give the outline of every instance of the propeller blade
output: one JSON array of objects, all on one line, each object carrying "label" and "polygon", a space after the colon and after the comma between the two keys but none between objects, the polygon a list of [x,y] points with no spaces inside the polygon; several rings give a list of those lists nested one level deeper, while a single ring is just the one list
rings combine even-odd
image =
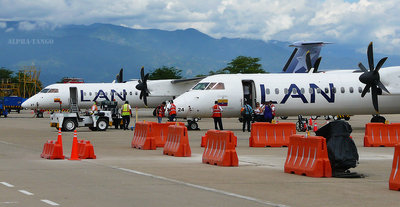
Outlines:
[{"label": "propeller blade", "polygon": [[367,84],[364,88],[362,92],[361,97],[364,97],[370,88],[371,86],[371,84]]},{"label": "propeller blade", "polygon": [[385,62],[386,61],[388,57],[385,57],[381,59],[378,63],[374,71],[374,73],[377,73]]},{"label": "propeller blade", "polygon": [[119,83],[123,83],[123,68],[121,68],[119,73],[118,80]]},{"label": "propeller blade", "polygon": [[379,81],[378,84],[377,84],[379,88],[386,92],[390,94],[390,93],[384,85]]},{"label": "propeller blade", "polygon": [[149,75],[150,74],[146,74],[143,79],[143,82],[147,82]]},{"label": "propeller blade", "polygon": [[378,88],[376,86],[372,86],[374,87],[371,87],[372,96],[372,100],[374,108],[377,113],[379,113],[378,102]]},{"label": "propeller blade", "polygon": [[143,65],[140,72],[141,76],[142,81],[144,78],[144,68]]},{"label": "propeller blade", "polygon": [[306,56],[306,60],[307,72],[309,72],[311,70],[312,66],[311,58],[310,55],[310,51],[307,51]]},{"label": "propeller blade", "polygon": [[368,72],[368,71],[361,62],[358,64],[358,65],[360,69],[364,72]]},{"label": "propeller blade", "polygon": [[368,47],[367,53],[369,66],[370,71],[373,71],[374,67],[373,51],[373,44],[371,41]]},{"label": "propeller blade", "polygon": [[145,106],[147,106],[147,96],[144,96],[143,99]]},{"label": "propeller blade", "polygon": [[319,57],[316,61],[314,65],[314,69],[313,73],[316,73],[318,70],[322,57]]}]

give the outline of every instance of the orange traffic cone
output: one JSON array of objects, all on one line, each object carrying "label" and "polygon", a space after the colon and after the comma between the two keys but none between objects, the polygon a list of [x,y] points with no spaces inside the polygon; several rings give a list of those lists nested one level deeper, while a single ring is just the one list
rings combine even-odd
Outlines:
[{"label": "orange traffic cone", "polygon": [[78,155],[78,145],[77,136],[77,132],[75,129],[74,134],[72,147],[70,159],[67,160],[81,160]]},{"label": "orange traffic cone", "polygon": [[315,121],[313,130],[315,133],[318,129],[317,123]]},{"label": "orange traffic cone", "polygon": [[61,132],[61,128],[59,128],[57,140],[57,143],[62,144],[62,137]]}]

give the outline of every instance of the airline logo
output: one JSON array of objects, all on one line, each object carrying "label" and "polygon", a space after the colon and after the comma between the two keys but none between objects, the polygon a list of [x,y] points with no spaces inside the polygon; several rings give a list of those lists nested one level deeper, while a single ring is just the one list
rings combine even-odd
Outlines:
[{"label": "airline logo", "polygon": [[87,95],[85,95],[86,93],[82,90],[80,90],[81,98],[81,102],[87,102],[96,101],[99,99],[107,100],[108,101],[113,100],[116,98],[120,99],[122,101],[126,101],[126,97],[127,93],[125,89],[121,92],[119,93],[113,89],[112,88],[111,93],[108,94],[104,92],[104,91],[100,89],[96,94],[93,100],[88,99]]},{"label": "airline logo", "polygon": [[[287,92],[283,98],[279,103],[281,104],[285,104],[289,99],[299,99],[304,103],[315,103],[316,97],[318,95],[322,96],[328,103],[334,103],[335,99],[335,88],[333,84],[334,83],[329,83],[329,88],[321,88],[315,84],[310,82],[309,86],[309,90],[311,91],[305,91],[303,88],[303,92],[296,84],[291,84],[287,90]],[[265,88],[264,84],[260,84],[261,96],[261,100],[262,102],[266,100],[266,95]]]}]

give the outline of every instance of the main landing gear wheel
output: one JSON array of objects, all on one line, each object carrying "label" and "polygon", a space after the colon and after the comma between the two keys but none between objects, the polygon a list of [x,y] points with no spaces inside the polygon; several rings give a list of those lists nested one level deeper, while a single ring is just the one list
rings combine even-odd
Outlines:
[{"label": "main landing gear wheel", "polygon": [[198,130],[199,129],[198,126],[197,122],[190,120],[188,120],[188,125],[187,126],[189,130]]},{"label": "main landing gear wheel", "polygon": [[373,115],[373,117],[372,117],[370,122],[373,123],[385,123],[386,120],[385,117],[378,115]]}]

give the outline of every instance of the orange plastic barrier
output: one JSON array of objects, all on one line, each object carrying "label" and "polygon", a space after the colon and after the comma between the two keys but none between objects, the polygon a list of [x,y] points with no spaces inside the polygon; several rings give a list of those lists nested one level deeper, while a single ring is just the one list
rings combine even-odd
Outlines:
[{"label": "orange plastic barrier", "polygon": [[280,123],[274,124],[263,122],[257,122],[252,124],[251,131],[251,135],[249,139],[249,147],[279,147],[288,146],[289,142],[289,137],[294,134],[296,134],[296,127],[294,123]]},{"label": "orange plastic barrier", "polygon": [[399,138],[400,132],[400,123],[385,124],[381,123],[369,123],[367,124],[366,124],[364,140],[364,146],[367,147],[393,147],[397,144],[400,144]]},{"label": "orange plastic barrier", "polygon": [[168,132],[168,126],[173,125],[185,126],[186,125],[182,122],[169,122],[163,123],[149,122],[153,125],[152,128],[152,132],[154,136],[156,144],[156,147],[164,147],[166,140]]},{"label": "orange plastic barrier", "polygon": [[[208,130],[204,136],[202,136],[201,141],[201,147],[205,147],[208,139],[209,133],[211,133],[213,131],[218,131],[216,130]],[[233,138],[233,142],[235,147],[237,146],[237,138],[235,135]]]},{"label": "orange plastic barrier", "polygon": [[207,143],[202,156],[202,162],[213,165],[224,166],[238,166],[238,158],[235,147],[235,143],[236,137],[232,131],[227,131],[209,130],[207,133],[208,137],[207,138]]},{"label": "orange plastic barrier", "polygon": [[44,145],[41,155],[42,158],[49,159],[64,159],[65,157],[63,154],[62,138],[61,131],[61,127],[58,132],[58,135],[57,140],[48,140]]},{"label": "orange plastic barrier", "polygon": [[136,148],[144,150],[156,150],[156,143],[152,129],[153,124],[151,123],[153,122],[137,122],[135,126],[135,128],[134,135],[132,140],[131,145],[132,148]]},{"label": "orange plastic barrier", "polygon": [[332,177],[332,171],[328,155],[327,149],[326,142],[325,138],[317,136],[310,136],[306,139],[304,136],[296,135],[292,135],[290,138],[287,157],[284,167],[284,172],[287,173],[310,176],[311,177]]},{"label": "orange plastic barrier", "polygon": [[186,126],[169,125],[168,129],[168,133],[166,141],[164,146],[163,153],[163,154],[178,157],[190,157],[191,155],[191,149],[189,144],[187,130]]},{"label": "orange plastic barrier", "polygon": [[392,165],[392,169],[389,180],[389,189],[399,191],[400,189],[400,174],[399,170],[400,154],[400,144],[396,145],[395,147],[393,161]]},{"label": "orange plastic barrier", "polygon": [[92,144],[87,140],[85,140],[81,139],[83,140],[78,140],[78,154],[80,159],[96,159],[96,155],[94,153],[94,148]]}]

